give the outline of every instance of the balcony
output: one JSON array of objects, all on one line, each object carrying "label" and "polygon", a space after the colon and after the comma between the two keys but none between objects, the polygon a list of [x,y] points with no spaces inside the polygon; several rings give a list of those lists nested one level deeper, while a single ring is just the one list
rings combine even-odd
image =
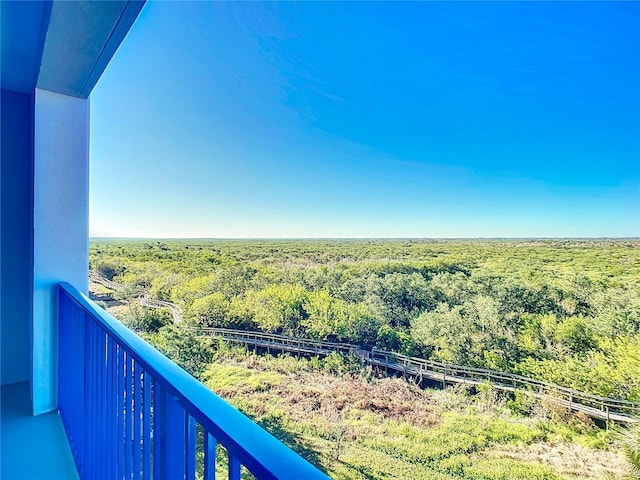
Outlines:
[{"label": "balcony", "polygon": [[[61,283],[59,287],[59,320],[58,385],[59,411],[32,417],[28,408],[28,384],[22,383],[3,387],[2,436],[3,465],[1,478],[165,479],[226,478],[239,480],[244,469],[259,479],[324,479],[328,477],[215,394],[104,311],[69,283]],[[36,438],[39,462],[31,461]]]},{"label": "balcony", "polygon": [[[29,386],[27,381],[1,386],[1,425],[0,429],[2,460],[0,464],[0,477],[4,480],[57,478],[58,479],[79,479],[62,423],[58,412],[50,412],[32,417]],[[33,459],[37,455],[37,462]]]},{"label": "balcony", "polygon": [[247,471],[257,478],[327,478],[326,476],[103,311],[81,292],[87,290],[88,266],[88,189],[90,110],[90,94],[144,6],[144,0],[116,0],[108,2],[76,2],[38,0],[33,2],[1,1],[2,62],[1,141],[2,190],[0,299],[2,413],[0,478],[4,479],[74,478],[91,479],[192,479],[222,477],[238,479]]}]

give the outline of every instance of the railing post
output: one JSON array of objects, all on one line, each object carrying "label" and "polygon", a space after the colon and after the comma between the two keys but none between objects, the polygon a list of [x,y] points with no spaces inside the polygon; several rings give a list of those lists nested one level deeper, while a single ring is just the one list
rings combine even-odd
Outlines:
[{"label": "railing post", "polygon": [[125,422],[124,417],[125,399],[124,401],[125,384],[124,380],[125,376],[125,353],[123,348],[121,345],[118,349],[117,379],[118,383],[117,388],[117,444],[117,474],[119,479],[124,477],[124,454],[125,450],[124,435],[124,428]]},{"label": "railing post", "polygon": [[237,458],[233,456],[231,452],[228,452],[228,480],[241,480],[241,464]]},{"label": "railing post", "polygon": [[166,413],[164,387],[157,382],[154,382],[153,417],[153,448],[154,452],[153,457],[153,480],[164,480],[166,476],[165,464],[163,458],[166,454]]},{"label": "railing post", "polygon": [[106,434],[108,426],[107,390],[106,392],[108,374],[107,357],[107,335],[101,328],[97,328],[97,333],[98,349],[97,347],[98,359],[98,375],[99,387],[97,393],[98,398],[96,404],[99,420],[97,424],[98,430],[98,434],[101,438],[98,444],[100,449],[97,456],[98,460],[97,466],[100,470],[100,475],[105,475],[108,467],[108,463],[106,453],[110,448]]},{"label": "railing post", "polygon": [[92,398],[93,384],[93,371],[94,351],[92,343],[92,337],[91,333],[93,329],[92,323],[87,322],[84,338],[84,348],[86,352],[86,361],[84,365],[85,391],[84,389],[84,408],[85,412],[84,427],[83,455],[84,459],[84,473],[90,478],[93,474],[92,468],[93,462],[91,444],[93,420]]},{"label": "railing post", "polygon": [[151,406],[152,398],[151,393],[152,389],[151,382],[151,376],[144,370],[143,375],[144,384],[143,385],[143,455],[143,480],[150,480],[151,474],[151,412],[152,414]]},{"label": "railing post", "polygon": [[214,437],[208,432],[204,431],[203,433],[204,439],[204,480],[214,480],[215,478],[216,452],[217,448],[217,443]]},{"label": "railing post", "polygon": [[125,353],[125,377],[124,381],[125,385],[124,400],[125,429],[124,434],[125,443],[124,462],[124,472],[127,479],[130,479],[133,471],[133,431],[134,427],[133,418],[134,412],[133,393],[134,383],[133,385],[134,375],[132,369],[133,359],[129,353]]},{"label": "railing post", "polygon": [[196,428],[196,420],[188,414],[186,414],[186,422],[185,431],[186,429],[185,452],[186,456],[185,463],[186,463],[185,470],[187,480],[196,479],[196,445],[197,441]]},{"label": "railing post", "polygon": [[163,389],[165,398],[165,420],[166,424],[165,449],[165,467],[166,479],[183,479],[185,475],[185,470],[186,464],[185,460],[186,454],[185,450],[186,444],[185,438],[186,434],[185,430],[186,424],[186,412],[174,397],[169,393],[167,389]]},{"label": "railing post", "polygon": [[134,480],[139,480],[142,468],[141,448],[142,432],[141,414],[142,392],[141,380],[142,381],[141,369],[135,360],[132,358],[133,367],[132,371],[134,384],[133,387],[133,440],[133,476]]}]

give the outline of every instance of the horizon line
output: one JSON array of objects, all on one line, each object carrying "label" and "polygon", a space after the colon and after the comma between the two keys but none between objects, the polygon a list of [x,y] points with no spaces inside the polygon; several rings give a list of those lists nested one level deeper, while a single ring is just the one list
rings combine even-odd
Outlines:
[{"label": "horizon line", "polygon": [[166,237],[108,236],[89,236],[89,240],[170,240],[262,240],[260,241],[269,240],[636,240],[640,240],[640,236],[587,236],[529,237],[488,236],[466,237]]}]

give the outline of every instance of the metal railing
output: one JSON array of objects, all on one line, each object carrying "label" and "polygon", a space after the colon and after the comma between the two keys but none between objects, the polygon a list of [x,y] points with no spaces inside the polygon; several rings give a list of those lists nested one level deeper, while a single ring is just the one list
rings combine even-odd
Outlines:
[{"label": "metal railing", "polygon": [[108,314],[69,283],[61,283],[59,290],[59,410],[80,476],[85,479],[176,479],[215,478],[217,461],[222,461],[219,445],[226,449],[228,479],[239,480],[243,466],[258,479],[328,479],[326,475],[223,400]]}]

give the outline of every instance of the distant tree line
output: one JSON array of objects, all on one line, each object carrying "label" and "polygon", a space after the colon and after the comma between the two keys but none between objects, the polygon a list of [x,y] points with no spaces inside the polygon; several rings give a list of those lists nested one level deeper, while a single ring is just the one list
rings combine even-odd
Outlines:
[{"label": "distant tree line", "polygon": [[[606,396],[640,400],[640,242],[632,240],[618,241],[373,241],[184,241],[154,242],[91,242],[91,267],[104,276],[126,285],[129,292],[147,290],[153,297],[179,304],[184,310],[184,322],[193,325],[245,329],[318,339],[352,342],[451,363],[509,371]],[[158,335],[176,335],[161,312],[132,308],[123,320],[139,329]]]}]

